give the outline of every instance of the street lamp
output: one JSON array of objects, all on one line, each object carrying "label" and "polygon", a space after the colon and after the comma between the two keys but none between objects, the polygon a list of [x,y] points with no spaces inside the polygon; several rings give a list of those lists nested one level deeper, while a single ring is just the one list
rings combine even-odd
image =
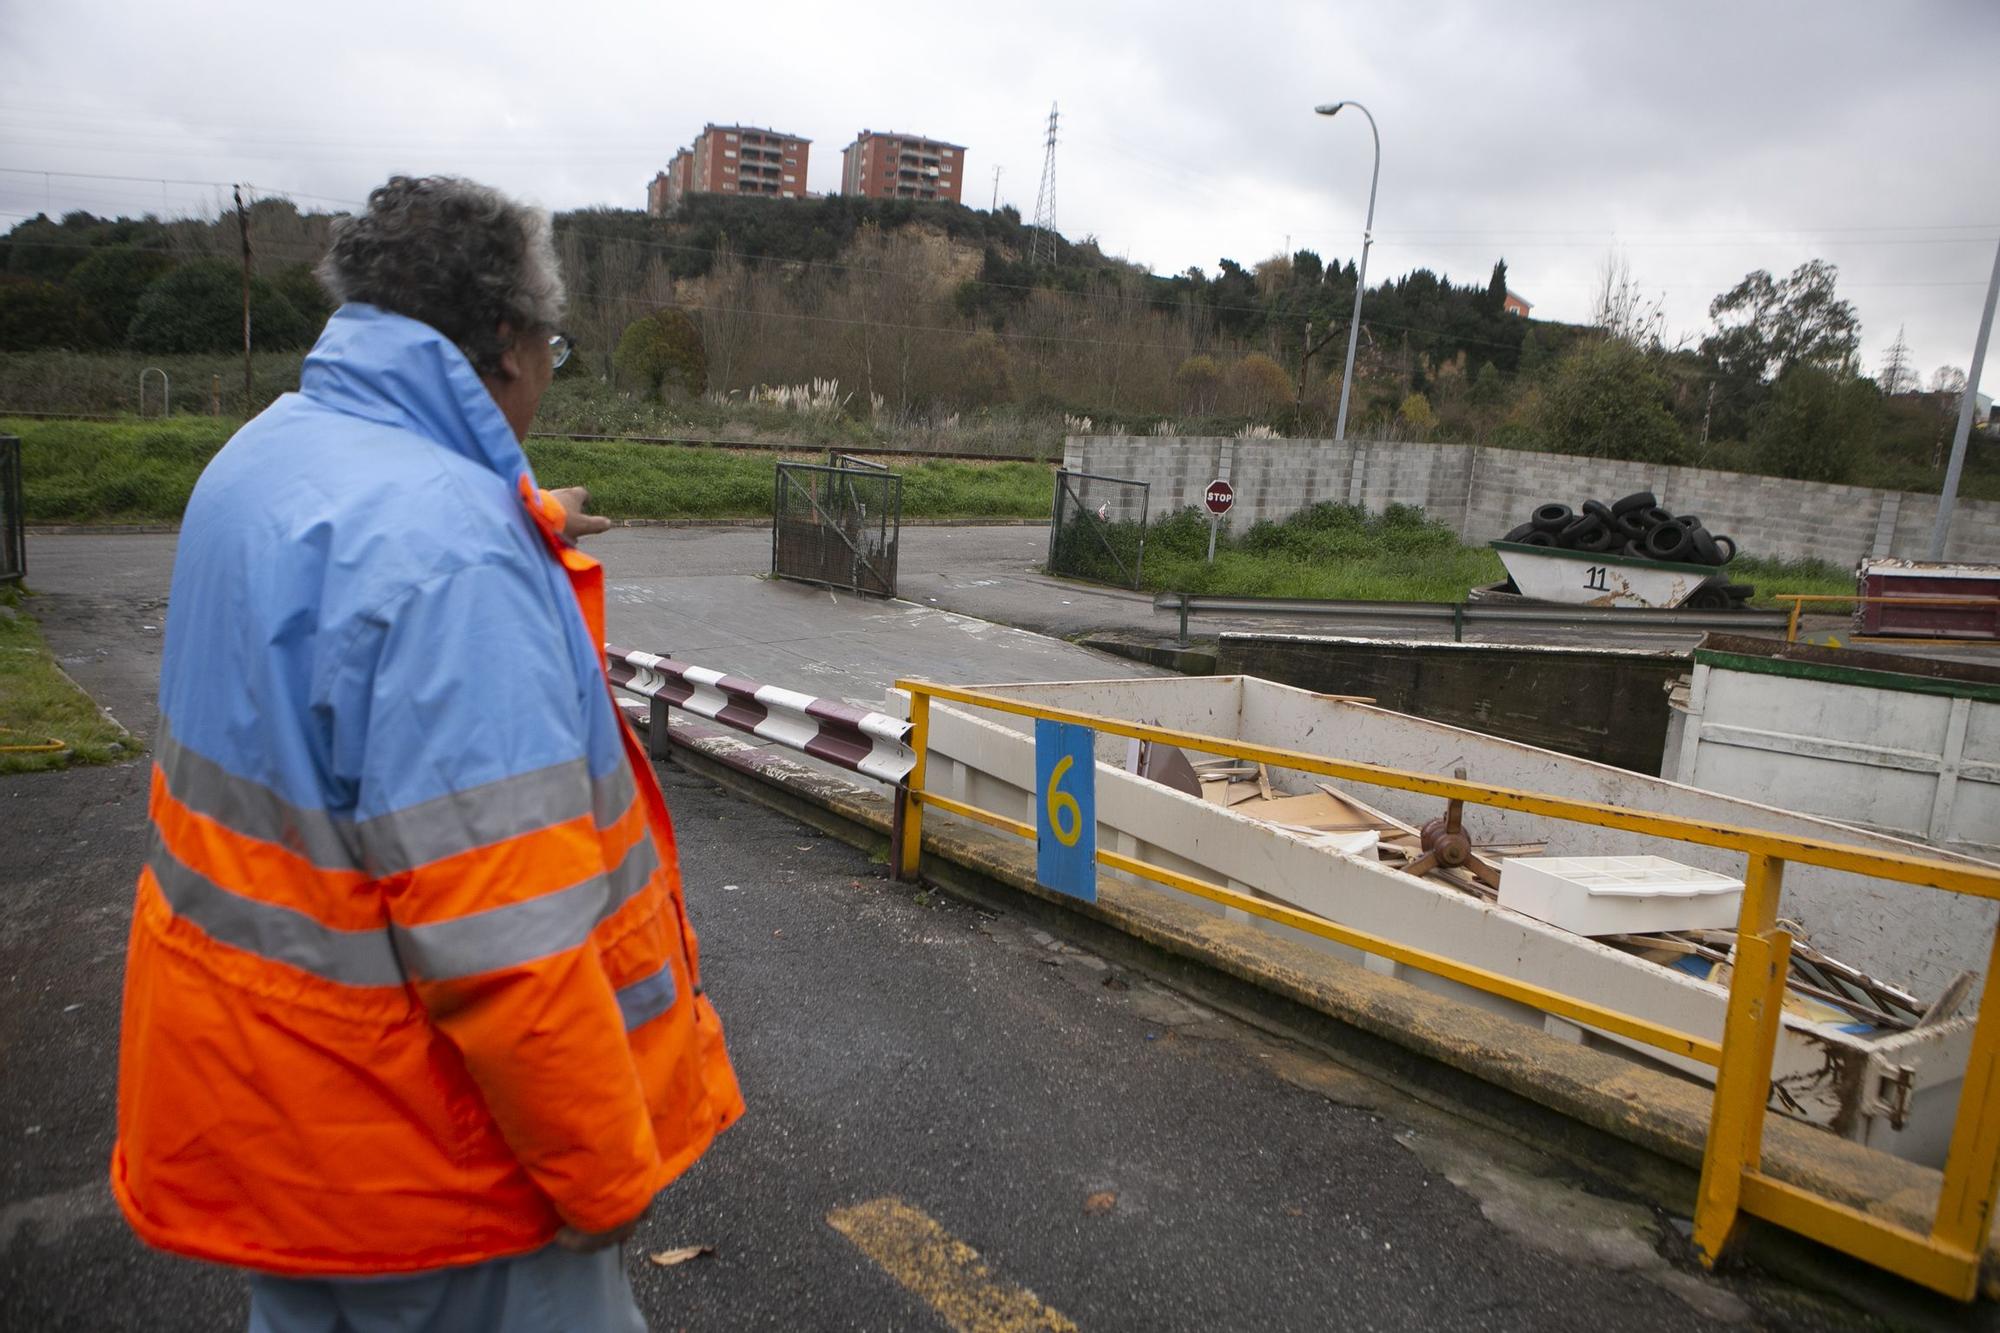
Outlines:
[{"label": "street lamp", "polygon": [[1359,102],[1342,101],[1318,106],[1314,109],[1319,114],[1332,117],[1345,107],[1354,107],[1368,119],[1374,144],[1374,158],[1364,238],[1353,310],[1350,322],[1350,331],[1336,424],[1335,441],[1340,443],[1344,438],[1359,329],[1359,315],[1364,294],[1369,250],[1372,244],[1372,224],[1380,162],[1380,147],[1379,134],[1372,114]]}]

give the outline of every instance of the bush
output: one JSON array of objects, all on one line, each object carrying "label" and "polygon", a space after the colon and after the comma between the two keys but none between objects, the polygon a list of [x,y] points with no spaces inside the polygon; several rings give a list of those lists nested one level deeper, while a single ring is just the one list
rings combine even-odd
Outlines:
[{"label": "bush", "polygon": [[112,339],[122,339],[130,325],[147,288],[174,267],[174,260],[159,251],[126,247],[100,247],[69,273],[66,284],[91,310]]},{"label": "bush", "polygon": [[48,347],[76,350],[101,345],[107,336],[104,327],[74,292],[47,282],[21,279],[0,281],[0,351],[20,351]]},{"label": "bush", "polygon": [[654,399],[672,396],[698,399],[707,388],[707,360],[700,328],[685,311],[669,307],[633,322],[623,331],[613,357],[614,372],[624,387],[637,389]]},{"label": "bush", "polygon": [[1230,366],[1229,383],[1237,410],[1252,417],[1266,418],[1290,404],[1295,396],[1295,388],[1288,374],[1272,358],[1254,352]]},{"label": "bush", "polygon": [[308,263],[298,263],[285,267],[271,281],[271,287],[293,305],[307,329],[307,346],[316,339],[333,312],[332,300]]},{"label": "bush", "polygon": [[960,341],[954,369],[952,398],[963,406],[986,407],[1009,401],[1014,391],[1012,357],[998,337],[989,332],[982,332]]},{"label": "bush", "polygon": [[[237,265],[221,260],[199,260],[179,267],[153,281],[141,298],[127,334],[128,343],[136,350],[169,354],[215,352],[241,348],[243,338],[241,272]],[[319,330],[309,327],[297,308],[266,279],[253,278],[251,285],[252,346],[262,350],[293,350],[306,346]]]},{"label": "bush", "polygon": [[1204,354],[1195,354],[1184,359],[1172,376],[1174,387],[1180,391],[1184,409],[1192,413],[1205,414],[1214,410],[1217,393],[1222,381],[1221,369],[1213,358]]}]

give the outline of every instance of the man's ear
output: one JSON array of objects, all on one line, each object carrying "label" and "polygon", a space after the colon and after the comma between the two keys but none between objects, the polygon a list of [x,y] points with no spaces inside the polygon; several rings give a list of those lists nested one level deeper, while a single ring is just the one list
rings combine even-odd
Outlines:
[{"label": "man's ear", "polygon": [[510,326],[504,323],[497,327],[502,346],[497,362],[496,378],[509,382],[520,379],[522,374],[519,351],[519,342]]}]

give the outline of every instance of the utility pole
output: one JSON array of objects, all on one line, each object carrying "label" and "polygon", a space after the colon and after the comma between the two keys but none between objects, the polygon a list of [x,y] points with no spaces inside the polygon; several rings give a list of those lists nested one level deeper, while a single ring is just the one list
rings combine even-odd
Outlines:
[{"label": "utility pole", "polygon": [[992,200],[989,211],[997,213],[997,196],[998,186],[1003,169],[1000,165],[996,165],[993,172],[993,189]]},{"label": "utility pole", "polygon": [[251,266],[250,227],[248,215],[243,199],[241,185],[233,186],[234,198],[240,226],[242,263],[242,303],[243,327],[245,419],[252,414],[253,391],[251,304]]},{"label": "utility pole", "polygon": [[1995,259],[1961,402],[1950,461],[1942,490],[1930,554],[1931,561],[1944,560],[1947,536],[1960,482],[1983,363],[1986,357],[1995,314],[1996,301],[2000,299],[2000,246],[1996,246]]}]

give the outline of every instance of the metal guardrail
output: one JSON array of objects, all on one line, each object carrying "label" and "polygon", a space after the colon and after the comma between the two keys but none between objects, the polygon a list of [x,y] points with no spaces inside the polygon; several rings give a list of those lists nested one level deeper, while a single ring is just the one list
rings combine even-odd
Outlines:
[{"label": "metal guardrail", "polygon": [[[1902,594],[1880,595],[1845,594],[1775,594],[1774,600],[1792,603],[1786,628],[1786,642],[1797,641],[1800,617],[1806,603],[1830,603],[1846,605],[1883,604],[1894,605],[1954,607],[2000,607],[2000,597],[1945,594]],[[1895,635],[1849,635],[1852,641],[1918,644],[1977,644],[1994,642],[1991,637],[1982,638],[1969,635],[1950,638],[1926,638]]]},{"label": "metal guardrail", "polygon": [[22,477],[21,442],[17,436],[0,436],[0,584],[21,582],[26,571],[24,507]]},{"label": "metal guardrail", "polygon": [[665,756],[669,705],[871,778],[899,784],[916,764],[916,756],[906,743],[912,724],[893,716],[741,678],[657,655],[606,645],[612,685],[649,701],[649,754]]},{"label": "metal guardrail", "polygon": [[[1098,847],[1100,865],[1717,1067],[1718,1072],[1697,1203],[1694,1239],[1707,1266],[1720,1260],[1743,1213],[1764,1219],[1964,1302],[1975,1298],[2000,1184],[2000,986],[1989,985],[1982,996],[1932,1227],[1922,1234],[1761,1172],[1761,1144],[1792,937],[1778,926],[1783,867],[1791,861],[2000,901],[2000,869],[1891,852],[1465,781],[1029,703],[988,692],[905,679],[895,685],[909,694],[915,764],[898,798],[894,853],[898,874],[913,878],[919,870],[923,810],[934,808],[1035,840],[1036,827],[925,789],[931,703],[938,700],[1354,782],[1741,852],[1748,858],[1723,1036],[1718,1042],[1331,922],[1313,914]],[[2000,963],[2000,930],[1996,930],[1988,977]]]},{"label": "metal guardrail", "polygon": [[1676,609],[1569,606],[1554,604],[1429,603],[1331,600],[1195,594],[1164,592],[1154,598],[1154,611],[1179,611],[1179,639],[1186,643],[1189,617],[1198,614],[1269,615],[1452,624],[1454,641],[1462,641],[1466,624],[1534,624],[1564,626],[1604,625],[1636,629],[1716,630],[1778,628],[1788,624],[1786,611],[1695,611]]}]

